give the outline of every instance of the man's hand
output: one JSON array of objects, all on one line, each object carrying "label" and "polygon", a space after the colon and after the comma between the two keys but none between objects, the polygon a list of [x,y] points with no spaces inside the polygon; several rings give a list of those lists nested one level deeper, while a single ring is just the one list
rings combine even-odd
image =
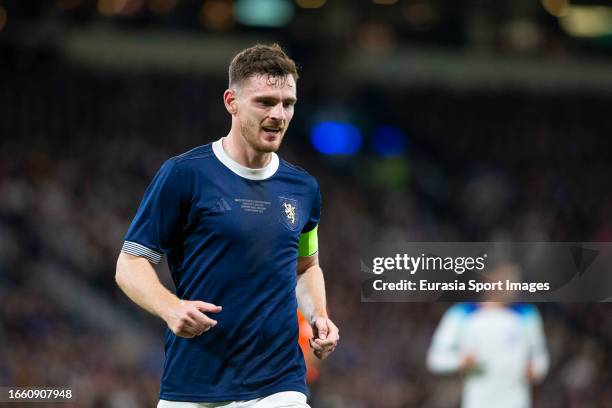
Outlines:
[{"label": "man's hand", "polygon": [[529,362],[527,366],[526,372],[526,376],[529,383],[531,384],[535,384],[538,382],[538,378],[535,371],[534,366],[532,362]]},{"label": "man's hand", "polygon": [[482,375],[484,370],[482,365],[478,363],[478,362],[475,356],[470,354],[464,356],[461,364],[459,368],[460,372],[466,375]]},{"label": "man's hand", "polygon": [[315,356],[320,359],[325,359],[332,353],[337,345],[340,338],[337,326],[328,318],[322,317],[314,318],[312,325],[314,337],[309,340],[311,347],[314,351]]},{"label": "man's hand", "polygon": [[194,301],[180,300],[180,302],[165,315],[164,319],[172,332],[179,337],[190,338],[198,336],[216,326],[217,321],[208,317],[205,313],[217,313],[221,311],[223,307],[200,301]]},{"label": "man's hand", "polygon": [[474,356],[470,354],[464,356],[463,357],[459,370],[465,373],[469,373],[470,372],[476,368],[476,360]]}]

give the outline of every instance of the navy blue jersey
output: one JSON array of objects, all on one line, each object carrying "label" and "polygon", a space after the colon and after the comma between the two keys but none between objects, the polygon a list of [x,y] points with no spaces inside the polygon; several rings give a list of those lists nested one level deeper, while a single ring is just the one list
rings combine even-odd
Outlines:
[{"label": "navy blue jersey", "polygon": [[303,170],[287,163],[274,154],[270,164],[262,169],[250,169],[239,165],[225,154],[220,141],[193,149],[165,162],[148,188],[126,236],[123,251],[138,256],[143,256],[157,264],[165,254],[175,284],[177,296],[182,299],[210,302],[223,308],[220,313],[211,315],[219,324],[200,336],[189,339],[175,336],[168,328],[165,335],[165,357],[160,396],[164,400],[209,402],[253,399],[284,391],[306,392],[304,360],[298,342],[297,302],[295,291],[297,278],[296,269],[300,237],[316,229],[320,215],[320,193],[316,180]]}]

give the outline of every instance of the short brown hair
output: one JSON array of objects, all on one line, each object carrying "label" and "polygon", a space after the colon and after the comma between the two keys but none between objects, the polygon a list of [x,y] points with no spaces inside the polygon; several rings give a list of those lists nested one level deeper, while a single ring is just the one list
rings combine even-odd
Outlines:
[{"label": "short brown hair", "polygon": [[268,45],[258,44],[242,51],[235,56],[231,62],[229,68],[229,86],[238,85],[242,83],[250,77],[254,75],[265,74],[275,77],[284,77],[291,74],[296,82],[298,75],[295,62],[289,57],[277,43]]}]

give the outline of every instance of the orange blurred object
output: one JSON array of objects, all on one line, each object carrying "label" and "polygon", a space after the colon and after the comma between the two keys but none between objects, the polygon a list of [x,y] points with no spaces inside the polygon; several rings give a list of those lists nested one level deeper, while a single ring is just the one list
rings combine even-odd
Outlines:
[{"label": "orange blurred object", "polygon": [[306,379],[307,384],[313,384],[319,377],[319,367],[320,361],[315,357],[309,344],[309,339],[313,338],[313,332],[311,326],[298,309],[299,336],[298,341],[303,353],[305,360],[307,370]]}]

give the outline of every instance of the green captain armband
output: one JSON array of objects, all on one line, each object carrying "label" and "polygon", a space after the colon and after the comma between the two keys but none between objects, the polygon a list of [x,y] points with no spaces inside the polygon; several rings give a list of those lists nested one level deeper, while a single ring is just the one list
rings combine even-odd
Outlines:
[{"label": "green captain armband", "polygon": [[299,239],[298,248],[298,257],[306,257],[314,255],[318,250],[318,238],[317,234],[318,226],[317,224],[311,231],[301,234]]}]

